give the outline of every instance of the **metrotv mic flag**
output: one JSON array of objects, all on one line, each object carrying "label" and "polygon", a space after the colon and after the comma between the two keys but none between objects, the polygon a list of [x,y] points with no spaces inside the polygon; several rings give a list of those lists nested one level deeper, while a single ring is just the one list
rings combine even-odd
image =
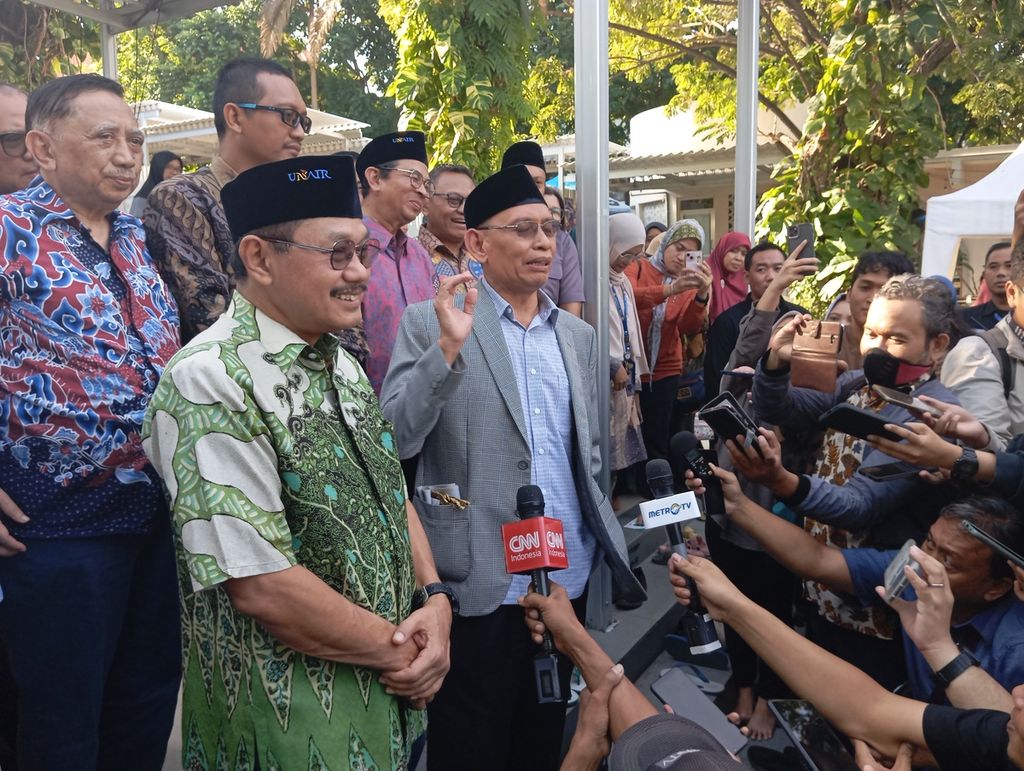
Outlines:
[{"label": "metrotv mic flag", "polygon": [[540,569],[564,569],[568,567],[568,560],[565,547],[563,526],[560,520],[548,517],[540,516],[502,524],[502,538],[507,572],[511,574],[527,573]]}]

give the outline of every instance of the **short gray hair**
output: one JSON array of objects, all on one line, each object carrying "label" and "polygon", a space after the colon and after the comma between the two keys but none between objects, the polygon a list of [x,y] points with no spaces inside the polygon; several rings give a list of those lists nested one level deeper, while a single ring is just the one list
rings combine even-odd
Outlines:
[{"label": "short gray hair", "polygon": [[73,101],[81,94],[94,91],[106,91],[124,99],[124,91],[120,84],[113,80],[96,74],[77,74],[58,78],[49,81],[33,91],[29,96],[26,111],[26,130],[39,129],[47,129],[53,122],[62,120],[71,115]]}]

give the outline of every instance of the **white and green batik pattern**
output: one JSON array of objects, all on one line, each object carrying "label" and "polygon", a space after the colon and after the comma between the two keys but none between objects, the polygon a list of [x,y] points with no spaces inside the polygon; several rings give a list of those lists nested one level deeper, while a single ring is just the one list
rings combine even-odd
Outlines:
[{"label": "white and green batik pattern", "polygon": [[185,769],[252,769],[258,757],[260,769],[406,769],[410,742],[423,730],[423,713],[408,710],[383,690],[374,671],[306,656],[285,647],[251,619],[236,612],[222,584],[225,580],[269,573],[301,564],[351,601],[396,624],[410,613],[415,582],[405,507],[405,488],[391,429],[361,368],[329,335],[312,347],[236,294],[225,315],[178,353],[167,368],[148,409],[143,445],[164,480],[172,506],[182,586],[185,681],[183,724]]}]

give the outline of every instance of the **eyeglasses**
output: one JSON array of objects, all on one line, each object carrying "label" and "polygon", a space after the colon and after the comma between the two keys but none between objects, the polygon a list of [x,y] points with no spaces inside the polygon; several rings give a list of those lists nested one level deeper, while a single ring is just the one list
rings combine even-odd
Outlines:
[{"label": "eyeglasses", "polygon": [[25,132],[9,132],[0,134],[0,146],[5,154],[11,157],[19,157],[23,156],[26,150],[25,141]]},{"label": "eyeglasses", "polygon": [[380,243],[373,239],[368,239],[358,244],[345,240],[339,241],[329,248],[305,244],[288,240],[257,236],[269,242],[288,245],[329,255],[332,268],[337,271],[343,271],[349,266],[353,257],[358,254],[359,260],[364,267],[369,269],[380,250]]},{"label": "eyeglasses", "polygon": [[433,192],[432,197],[444,197],[448,206],[453,209],[457,210],[462,207],[462,206],[467,199],[467,197],[457,193],[451,193]]},{"label": "eyeglasses", "polygon": [[561,220],[563,213],[563,209],[556,207],[550,207],[551,216],[557,220]]},{"label": "eyeglasses", "polygon": [[282,108],[274,106],[251,103],[235,103],[238,107],[249,110],[258,110],[269,111],[278,113],[283,123],[288,126],[293,128],[300,125],[305,134],[309,134],[312,127],[312,119],[308,116],[290,108]]},{"label": "eyeglasses", "polygon": [[409,177],[413,189],[418,191],[422,190],[429,198],[435,194],[435,188],[434,184],[428,177],[424,177],[419,171],[391,166],[381,166],[379,168],[389,171],[397,171]]},{"label": "eyeglasses", "polygon": [[513,230],[519,235],[524,238],[533,238],[539,229],[549,238],[554,237],[557,232],[560,228],[560,223],[556,220],[551,220],[540,222],[529,220],[523,220],[511,224],[499,226],[482,226],[475,229],[480,230]]}]

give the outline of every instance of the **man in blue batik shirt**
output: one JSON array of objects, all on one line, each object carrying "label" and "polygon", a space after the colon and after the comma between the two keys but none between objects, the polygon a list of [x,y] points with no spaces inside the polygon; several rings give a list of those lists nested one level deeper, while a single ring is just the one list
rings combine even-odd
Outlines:
[{"label": "man in blue batik shirt", "polygon": [[180,677],[180,645],[176,575],[168,514],[161,484],[141,448],[141,427],[146,405],[167,362],[179,347],[177,310],[146,250],[141,222],[116,210],[138,183],[144,137],[118,83],[92,74],[50,80],[28,98],[25,142],[41,173],[26,188],[0,199],[0,500],[0,625],[18,692],[18,762],[21,770],[161,769],[172,722]]}]

